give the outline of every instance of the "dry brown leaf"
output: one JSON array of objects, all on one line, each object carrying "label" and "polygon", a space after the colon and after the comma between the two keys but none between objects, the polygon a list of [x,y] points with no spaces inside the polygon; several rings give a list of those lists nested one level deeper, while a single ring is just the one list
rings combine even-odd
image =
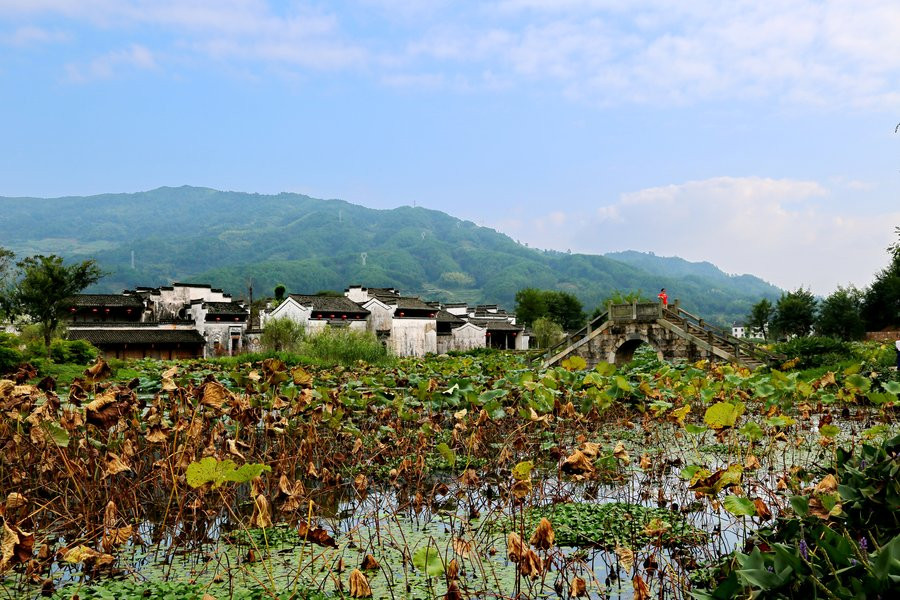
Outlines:
[{"label": "dry brown leaf", "polygon": [[539,549],[546,550],[553,546],[555,535],[551,523],[548,519],[542,517],[539,523],[530,539],[530,543]]},{"label": "dry brown leaf", "polygon": [[650,600],[650,592],[647,585],[638,573],[632,580],[634,592],[633,600]]},{"label": "dry brown leaf", "polygon": [[543,563],[540,557],[532,550],[528,549],[524,554],[518,566],[520,573],[524,576],[528,576],[536,580],[543,572]]},{"label": "dry brown leaf", "polygon": [[449,562],[447,566],[446,573],[447,578],[452,581],[458,578],[459,572],[459,564],[456,558],[452,558]]},{"label": "dry brown leaf", "polygon": [[514,532],[508,534],[507,541],[507,556],[509,560],[516,563],[520,561],[526,552],[526,547],[519,535]]},{"label": "dry brown leaf", "polygon": [[246,462],[246,460],[244,456],[238,449],[236,440],[230,439],[226,441],[226,448],[228,453]]},{"label": "dry brown leaf", "polygon": [[372,592],[367,579],[363,573],[359,569],[355,569],[349,576],[349,595],[353,598],[366,598],[372,596]]},{"label": "dry brown leaf", "polygon": [[104,429],[108,429],[118,423],[121,415],[120,410],[115,393],[108,391],[104,393],[96,396],[94,400],[85,405],[85,421],[89,423]]},{"label": "dry brown leaf", "polygon": [[768,520],[772,518],[771,512],[766,504],[759,498],[754,498],[753,500],[756,510],[758,516],[764,520]]},{"label": "dry brown leaf", "polygon": [[451,580],[448,585],[447,592],[444,597],[444,600],[462,600],[463,597],[455,580]]},{"label": "dry brown leaf", "polygon": [[149,443],[164,443],[168,438],[166,434],[162,430],[161,426],[157,425],[151,427],[145,438]]},{"label": "dry brown leaf", "polygon": [[652,463],[649,454],[645,453],[641,455],[639,465],[642,470],[647,470],[652,467]]},{"label": "dry brown leaf", "polygon": [[94,364],[84,371],[84,376],[93,381],[100,381],[107,378],[112,372],[109,366],[101,356],[98,356]]},{"label": "dry brown leaf", "polygon": [[201,404],[216,409],[220,409],[223,404],[230,394],[222,384],[214,381],[211,381],[204,384]]},{"label": "dry brown leaf", "polygon": [[828,474],[817,484],[814,490],[816,494],[830,494],[836,492],[838,487],[838,481],[832,474]]},{"label": "dry brown leaf", "polygon": [[117,454],[108,451],[106,458],[106,469],[104,474],[104,478],[107,476],[112,476],[122,472],[131,470],[130,466],[121,459]]},{"label": "dry brown leaf", "polygon": [[464,558],[468,558],[470,554],[472,547],[472,543],[457,537],[454,537],[451,543],[453,549],[455,553]]},{"label": "dry brown leaf", "polygon": [[575,576],[570,583],[570,597],[587,597],[587,588],[585,580],[581,577]]},{"label": "dry brown leaf", "polygon": [[598,455],[601,449],[601,445],[599,443],[591,442],[583,442],[580,447],[581,452],[586,456],[591,459],[595,459]]},{"label": "dry brown leaf", "polygon": [[27,504],[27,500],[25,496],[17,492],[13,492],[8,494],[5,506],[7,516],[10,512]]},{"label": "dry brown leaf", "polygon": [[358,493],[363,494],[368,488],[369,483],[367,478],[365,474],[359,473],[354,480],[354,487]]},{"label": "dry brown leaf", "polygon": [[575,452],[564,461],[561,467],[562,471],[566,473],[578,475],[592,475],[595,471],[594,466],[585,454],[579,450],[575,450]]},{"label": "dry brown leaf", "polygon": [[754,470],[760,468],[760,463],[757,457],[752,454],[748,454],[745,460],[744,467],[747,470]]},{"label": "dry brown leaf", "polygon": [[615,552],[624,570],[631,571],[634,564],[634,552],[630,548],[617,546],[615,548]]},{"label": "dry brown leaf", "polygon": [[372,554],[367,554],[363,560],[361,564],[360,569],[365,570],[371,570],[378,569],[380,566],[378,562]]},{"label": "dry brown leaf", "polygon": [[258,494],[255,499],[255,511],[251,521],[254,526],[260,528],[267,528],[272,526],[272,523],[269,504],[267,498],[262,494]]},{"label": "dry brown leaf", "polygon": [[624,446],[623,442],[620,441],[616,443],[613,452],[613,456],[617,459],[621,461],[626,465],[630,464],[630,457]]},{"label": "dry brown leaf", "polygon": [[0,574],[12,566],[12,560],[15,555],[15,547],[19,542],[18,534],[10,528],[4,519],[2,533],[0,533]]}]

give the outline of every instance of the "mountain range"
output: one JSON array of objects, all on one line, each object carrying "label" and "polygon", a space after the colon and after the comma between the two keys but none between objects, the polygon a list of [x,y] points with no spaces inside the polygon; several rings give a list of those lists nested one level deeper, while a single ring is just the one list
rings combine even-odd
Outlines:
[{"label": "mountain range", "polygon": [[298,194],[261,195],[185,186],[160,188],[146,192],[46,199],[0,197],[0,244],[21,256],[55,253],[72,260],[95,259],[108,274],[89,291],[112,292],[141,285],[156,286],[178,281],[210,283],[243,298],[252,282],[255,297],[269,295],[280,282],[293,294],[342,289],[351,284],[394,288],[429,299],[500,304],[512,310],[516,291],[525,287],[562,290],[576,294],[589,312],[614,291],[640,291],[652,298],[662,286],[688,310],[720,325],[743,319],[759,298],[777,298],[782,290],[752,275],[729,275],[707,262],[694,263],[679,258],[629,251],[592,255],[529,248],[501,233],[432,209],[405,207],[378,211],[339,200],[321,200]]}]

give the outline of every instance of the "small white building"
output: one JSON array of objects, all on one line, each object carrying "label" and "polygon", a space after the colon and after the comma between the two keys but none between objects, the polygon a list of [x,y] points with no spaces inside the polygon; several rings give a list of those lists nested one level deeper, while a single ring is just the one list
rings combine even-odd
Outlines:
[{"label": "small white building", "polygon": [[302,325],[308,333],[322,332],[326,327],[344,327],[358,331],[367,331],[370,311],[344,296],[290,294],[283,302],[276,307],[268,311],[263,311],[260,316],[261,325],[262,329],[270,319],[288,318]]}]

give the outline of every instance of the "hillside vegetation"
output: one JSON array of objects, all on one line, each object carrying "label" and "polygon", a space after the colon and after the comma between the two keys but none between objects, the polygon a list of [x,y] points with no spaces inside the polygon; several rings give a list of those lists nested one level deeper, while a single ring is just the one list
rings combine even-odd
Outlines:
[{"label": "hillside vegetation", "polygon": [[0,198],[0,239],[20,256],[38,253],[57,253],[73,260],[95,258],[108,275],[90,291],[115,291],[140,285],[163,285],[175,281],[210,282],[238,296],[244,296],[251,277],[256,296],[267,294],[280,282],[296,293],[344,289],[347,285],[394,286],[406,292],[441,300],[497,303],[513,308],[515,292],[524,287],[565,290],[578,296],[589,310],[615,290],[641,290],[652,297],[660,287],[668,287],[672,298],[680,298],[686,309],[722,323],[743,319],[754,302],[763,297],[776,298],[781,290],[753,276],[729,276],[710,264],[629,252],[602,256],[543,251],[526,247],[495,231],[432,209],[405,207],[379,211],[337,200],[321,200],[298,194],[259,195],[191,187],[163,188],[145,192],[50,199]]}]

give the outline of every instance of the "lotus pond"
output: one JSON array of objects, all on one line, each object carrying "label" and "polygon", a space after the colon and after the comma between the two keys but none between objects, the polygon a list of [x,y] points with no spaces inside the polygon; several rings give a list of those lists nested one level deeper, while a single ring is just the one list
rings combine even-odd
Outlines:
[{"label": "lotus pond", "polygon": [[897,375],[880,367],[875,346],[868,361],[809,377],[787,369],[753,372],[727,365],[658,363],[651,353],[620,369],[606,363],[588,371],[578,359],[541,371],[522,354],[488,352],[402,361],[388,368],[288,366],[276,358],[247,364],[138,362],[128,366],[142,375],[122,382],[100,361],[64,391],[50,381],[0,380],[0,598],[344,598],[555,598],[826,597],[888,597],[900,582],[898,507]]}]

